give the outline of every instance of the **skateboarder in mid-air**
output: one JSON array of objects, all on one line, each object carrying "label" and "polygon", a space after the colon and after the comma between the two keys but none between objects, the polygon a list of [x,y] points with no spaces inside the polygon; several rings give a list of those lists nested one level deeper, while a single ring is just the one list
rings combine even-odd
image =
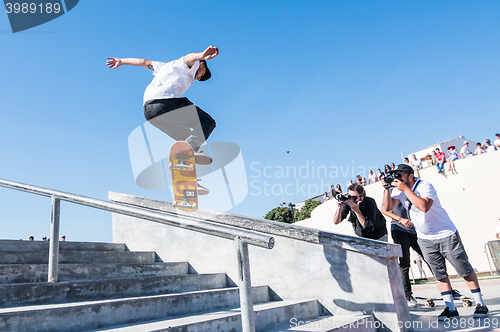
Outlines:
[{"label": "skateboarder in mid-air", "polygon": [[[110,68],[115,69],[123,65],[130,65],[144,67],[152,70],[155,77],[145,90],[143,104],[145,117],[151,124],[178,141],[186,141],[194,149],[196,163],[205,165],[212,163],[212,158],[199,150],[201,145],[207,140],[216,125],[212,117],[182,95],[194,82],[194,80],[205,81],[212,77],[205,61],[215,58],[219,53],[218,48],[210,46],[201,53],[191,53],[168,63],[135,58],[122,58],[108,57],[106,65]],[[198,184],[198,195],[208,194],[208,190]]]}]

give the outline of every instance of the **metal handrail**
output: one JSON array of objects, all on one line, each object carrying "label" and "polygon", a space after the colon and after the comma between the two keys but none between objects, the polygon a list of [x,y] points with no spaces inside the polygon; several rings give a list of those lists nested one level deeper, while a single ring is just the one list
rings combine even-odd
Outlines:
[{"label": "metal handrail", "polygon": [[51,229],[51,237],[49,255],[48,282],[58,282],[59,229],[60,205],[61,200],[112,212],[190,230],[236,241],[237,245],[241,313],[243,332],[255,332],[255,327],[253,312],[253,303],[251,293],[251,286],[248,249],[248,244],[272,250],[275,242],[274,237],[247,230],[219,224],[196,218],[152,211],[137,207],[132,207],[117,203],[35,186],[6,180],[0,178],[0,186],[52,198]]}]

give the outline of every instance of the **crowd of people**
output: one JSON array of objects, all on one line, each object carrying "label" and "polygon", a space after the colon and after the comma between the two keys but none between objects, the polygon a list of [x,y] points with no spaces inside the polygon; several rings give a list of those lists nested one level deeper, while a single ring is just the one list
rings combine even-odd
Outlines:
[{"label": "crowd of people", "polygon": [[[435,166],[439,173],[444,173],[445,165],[449,165],[447,171],[453,174],[456,172],[455,165],[455,161],[459,159],[463,159],[484,153],[500,150],[500,133],[496,133],[496,139],[492,144],[490,139],[486,139],[483,143],[479,142],[476,143],[476,148],[473,152],[469,147],[469,142],[465,140],[459,152],[456,147],[452,145],[448,146],[447,151],[448,156],[439,148],[434,149],[423,158],[419,159],[413,153],[410,159],[404,157],[404,163],[412,167],[415,173],[416,177],[419,177],[419,170],[425,168]],[[396,169],[395,163],[383,165],[383,171],[379,168],[375,171],[369,170],[368,179],[361,175],[357,175],[355,180],[350,180],[347,184],[346,188],[353,184],[367,185],[381,181],[384,176],[389,172]],[[333,184],[329,193],[325,192],[322,200],[326,201],[334,199],[336,195],[343,193],[339,184],[335,186]]]}]

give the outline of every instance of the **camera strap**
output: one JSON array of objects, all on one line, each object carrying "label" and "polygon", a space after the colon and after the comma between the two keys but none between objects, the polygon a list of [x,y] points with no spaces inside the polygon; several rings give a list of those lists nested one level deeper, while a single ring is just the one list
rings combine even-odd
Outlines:
[{"label": "camera strap", "polygon": [[[408,202],[409,202],[408,207],[408,216],[410,217],[409,219],[411,220],[410,212],[412,205],[413,205],[411,201],[407,198]],[[414,186],[414,189],[413,187],[412,192],[416,192],[415,191],[417,187],[421,181],[419,178],[418,180]]]}]

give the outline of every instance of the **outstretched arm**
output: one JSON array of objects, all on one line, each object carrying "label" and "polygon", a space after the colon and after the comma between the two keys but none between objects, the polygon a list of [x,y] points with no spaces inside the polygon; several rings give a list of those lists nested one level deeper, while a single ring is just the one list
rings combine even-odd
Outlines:
[{"label": "outstretched arm", "polygon": [[217,47],[209,46],[207,49],[202,52],[198,53],[192,53],[188,54],[184,57],[184,61],[187,66],[191,68],[194,64],[196,61],[203,60],[208,60],[212,59],[219,54],[219,50]]},{"label": "outstretched arm", "polygon": [[147,68],[153,70],[152,61],[143,59],[135,58],[120,58],[108,57],[107,59],[106,65],[110,68],[115,69],[121,66],[122,65],[128,65],[139,66]]}]

